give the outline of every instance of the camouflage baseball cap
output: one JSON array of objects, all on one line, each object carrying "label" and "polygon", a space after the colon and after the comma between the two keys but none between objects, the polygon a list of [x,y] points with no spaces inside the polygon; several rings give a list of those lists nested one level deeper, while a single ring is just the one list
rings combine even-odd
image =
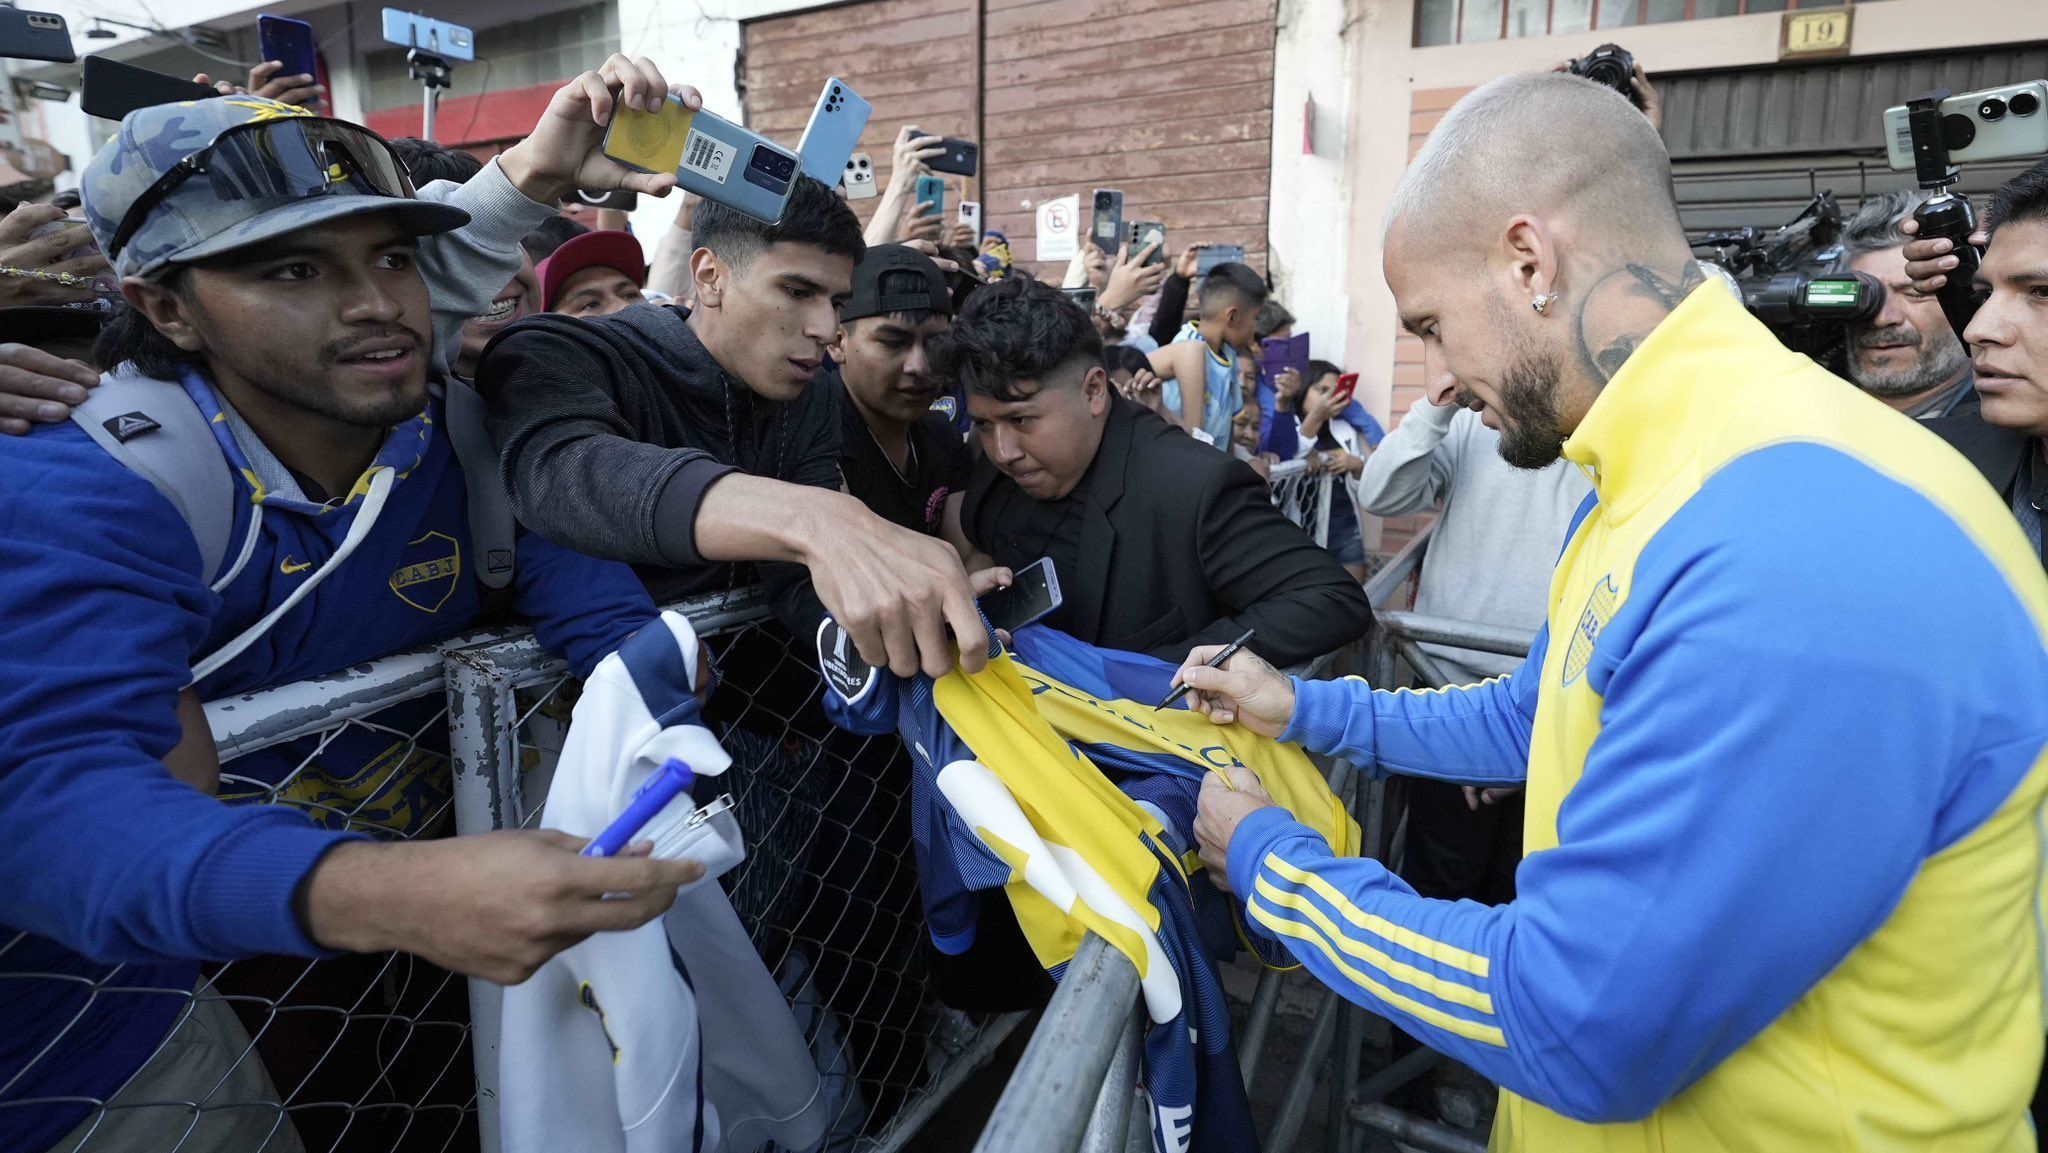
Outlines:
[{"label": "camouflage baseball cap", "polygon": [[[92,232],[119,276],[154,276],[174,264],[207,259],[332,220],[372,213],[394,213],[400,226],[418,236],[448,231],[468,223],[468,214],[457,207],[415,200],[410,179],[379,137],[347,122],[314,116],[301,107],[258,97],[239,95],[151,106],[130,113],[88,166],[81,181],[82,207]],[[166,176],[200,153],[206,156],[161,188]]]}]

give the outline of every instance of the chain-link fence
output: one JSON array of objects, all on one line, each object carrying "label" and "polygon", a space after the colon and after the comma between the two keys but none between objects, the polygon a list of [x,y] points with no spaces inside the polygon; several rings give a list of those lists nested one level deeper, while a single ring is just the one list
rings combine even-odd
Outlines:
[{"label": "chain-link fence", "polygon": [[1307,460],[1277,462],[1269,467],[1268,483],[1275,505],[1291,520],[1302,527],[1318,545],[1329,547],[1329,526],[1332,495],[1336,490],[1334,473],[1310,473]]},{"label": "chain-link fence", "polygon": [[[402,953],[306,960],[267,956],[220,965],[90,965],[22,933],[0,943],[6,971],[0,982],[13,1019],[39,1022],[34,1035],[0,1040],[0,1148],[207,1150],[496,1150],[499,990]],[[977,1019],[943,1008],[929,994],[907,817],[910,774],[897,740],[852,738],[827,726],[817,705],[818,677],[749,591],[680,606],[714,651],[721,678],[706,715],[736,762],[721,783],[735,796],[750,855],[723,883],[812,1046],[836,1114],[821,1151],[891,1150],[905,1141],[1016,1024],[1015,1016]],[[324,825],[393,841],[536,825],[579,684],[522,629],[485,632],[324,677],[206,705],[222,763],[218,791],[225,802],[290,804]]]}]

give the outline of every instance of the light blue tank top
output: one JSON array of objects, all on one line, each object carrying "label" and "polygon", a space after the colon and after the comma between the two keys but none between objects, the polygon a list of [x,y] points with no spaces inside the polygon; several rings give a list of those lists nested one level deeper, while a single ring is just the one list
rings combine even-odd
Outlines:
[{"label": "light blue tank top", "polygon": [[[1229,448],[1233,420],[1243,404],[1238,378],[1238,349],[1226,343],[1221,359],[1212,350],[1205,357],[1207,391],[1201,425],[1218,447]],[[1178,415],[1183,412],[1181,390],[1178,380],[1166,380],[1161,384],[1161,397],[1167,407]],[[1172,342],[1201,341],[1197,322],[1190,321],[1184,326]]]}]

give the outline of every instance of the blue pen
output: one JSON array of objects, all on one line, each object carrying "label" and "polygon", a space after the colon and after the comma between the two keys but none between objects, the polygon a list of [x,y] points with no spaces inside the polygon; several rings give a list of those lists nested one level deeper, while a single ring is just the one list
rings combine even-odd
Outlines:
[{"label": "blue pen", "polygon": [[586,846],[581,855],[591,857],[612,857],[622,850],[640,830],[678,796],[687,791],[694,783],[694,774],[688,765],[677,759],[669,759],[637,790],[626,808],[610,825]]}]

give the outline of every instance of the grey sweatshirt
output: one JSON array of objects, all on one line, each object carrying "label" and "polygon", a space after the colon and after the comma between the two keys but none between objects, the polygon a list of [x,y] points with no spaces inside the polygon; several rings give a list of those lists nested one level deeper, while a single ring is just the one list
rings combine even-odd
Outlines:
[{"label": "grey sweatshirt", "polygon": [[[1422,398],[1370,456],[1357,483],[1357,499],[1364,511],[1386,517],[1412,515],[1442,505],[1420,572],[1415,609],[1418,613],[1528,630],[1539,628],[1547,615],[1550,577],[1573,515],[1592,488],[1586,475],[1563,459],[1537,472],[1515,468],[1498,456],[1499,434],[1482,423],[1478,413],[1459,407],[1437,407]],[[1520,659],[1425,644],[1450,675],[1472,682],[1514,670]]]}]

